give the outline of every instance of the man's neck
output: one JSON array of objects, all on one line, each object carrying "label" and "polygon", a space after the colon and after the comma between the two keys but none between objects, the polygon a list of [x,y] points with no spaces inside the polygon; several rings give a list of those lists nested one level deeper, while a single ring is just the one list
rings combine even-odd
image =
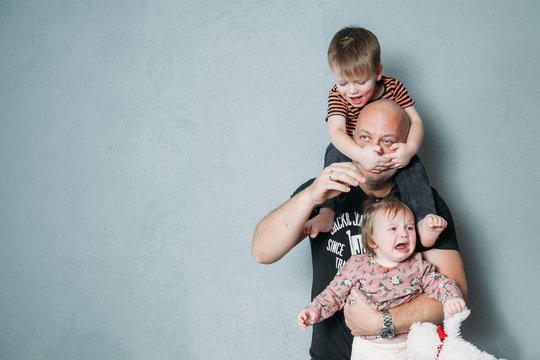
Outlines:
[{"label": "man's neck", "polygon": [[389,181],[383,184],[379,184],[369,183],[359,184],[359,187],[367,194],[373,194],[375,197],[382,198],[388,195],[392,189],[394,187],[395,183],[394,181]]}]

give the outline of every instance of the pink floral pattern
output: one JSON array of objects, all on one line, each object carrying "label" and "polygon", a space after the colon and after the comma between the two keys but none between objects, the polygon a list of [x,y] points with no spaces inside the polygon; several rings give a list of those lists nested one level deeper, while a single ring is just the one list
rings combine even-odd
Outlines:
[{"label": "pink floral pattern", "polygon": [[455,282],[436,272],[433,264],[423,260],[420,253],[414,253],[409,258],[393,268],[388,268],[377,264],[371,254],[353,255],[338,272],[336,276],[322,293],[318,295],[308,307],[309,310],[318,314],[319,322],[331,316],[337,311],[342,309],[352,288],[357,288],[360,294],[364,296],[364,301],[371,307],[379,311],[395,307],[410,301],[420,294],[424,292],[430,297],[444,303],[450,296],[462,298],[462,294]]}]

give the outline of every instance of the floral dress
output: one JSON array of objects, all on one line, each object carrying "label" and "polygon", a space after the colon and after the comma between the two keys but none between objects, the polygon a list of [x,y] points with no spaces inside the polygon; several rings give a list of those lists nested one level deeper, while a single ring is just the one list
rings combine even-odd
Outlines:
[{"label": "floral dress", "polygon": [[357,288],[367,305],[378,311],[389,309],[410,301],[420,294],[425,292],[430,297],[444,303],[449,296],[462,298],[462,294],[455,282],[436,272],[433,264],[423,260],[421,253],[413,253],[408,259],[402,262],[397,267],[390,268],[378,265],[371,254],[353,255],[338,272],[335,277],[322,293],[317,296],[306,309],[318,315],[318,322],[330,317],[337,311],[342,309],[352,288]]}]

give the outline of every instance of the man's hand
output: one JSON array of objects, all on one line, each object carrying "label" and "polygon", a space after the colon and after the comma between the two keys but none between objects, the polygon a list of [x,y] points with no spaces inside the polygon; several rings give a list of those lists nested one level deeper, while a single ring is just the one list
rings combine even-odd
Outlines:
[{"label": "man's hand", "polygon": [[392,169],[399,169],[407,166],[411,159],[416,153],[416,147],[405,143],[394,143],[389,149],[394,152],[383,155],[393,163]]},{"label": "man's hand", "polygon": [[344,162],[332,164],[325,168],[321,173],[306,190],[309,198],[314,206],[322,203],[326,200],[334,197],[343,192],[349,192],[351,186],[356,186],[366,181],[358,171],[355,165],[351,162]]},{"label": "man's hand", "polygon": [[304,227],[315,205],[322,204],[325,200],[336,196],[342,192],[349,192],[351,186],[357,186],[365,181],[354,164],[350,162],[332,164],[324,169],[320,175],[306,188],[294,196],[281,206],[263,218],[255,230],[252,243],[252,254],[257,262],[267,264],[275,262],[280,259],[305,238]]},{"label": "man's hand", "polygon": [[344,313],[346,324],[349,328],[353,336],[359,336],[378,335],[382,329],[383,318],[381,313],[371,308],[365,303],[363,298],[358,293],[357,289],[352,289],[344,308]]},{"label": "man's hand", "polygon": [[357,162],[364,168],[368,171],[374,173],[379,173],[388,169],[392,168],[393,164],[391,159],[385,156],[381,156],[383,150],[378,146],[367,146],[363,147],[357,146],[357,149],[351,159]]}]

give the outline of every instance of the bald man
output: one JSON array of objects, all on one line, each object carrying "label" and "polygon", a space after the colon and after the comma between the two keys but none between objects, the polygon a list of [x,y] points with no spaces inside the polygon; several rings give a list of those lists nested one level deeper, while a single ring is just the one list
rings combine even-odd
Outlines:
[{"label": "bald man", "polygon": [[[313,267],[312,298],[321,292],[333,278],[340,267],[354,254],[364,253],[360,239],[360,221],[364,202],[369,195],[382,198],[388,196],[401,197],[394,181],[396,170],[390,169],[375,173],[369,172],[357,162],[335,163],[325,168],[318,177],[302,185],[286,203],[266,216],[257,226],[252,243],[252,254],[256,261],[265,264],[276,262],[309,235],[310,239]],[[442,304],[423,295],[408,303],[392,309],[384,314],[368,307],[354,289],[351,295],[355,300],[331,318],[314,325],[310,355],[313,360],[350,360],[353,336],[370,335],[390,336],[407,332],[414,322],[421,321],[440,322],[443,318]],[[407,115],[400,106],[390,100],[380,100],[369,104],[360,112],[353,138],[359,146],[378,146],[381,155],[390,152],[392,144],[406,141],[409,125]],[[424,259],[435,264],[437,271],[454,280],[466,297],[467,291],[465,274],[459,250],[453,221],[450,211],[442,198],[433,190],[437,213],[449,223],[432,248],[425,250],[417,240],[417,250],[422,252]],[[339,194],[343,194],[338,206],[332,230],[326,233],[319,233],[317,229],[305,229],[306,222],[316,214],[316,206]]]}]

